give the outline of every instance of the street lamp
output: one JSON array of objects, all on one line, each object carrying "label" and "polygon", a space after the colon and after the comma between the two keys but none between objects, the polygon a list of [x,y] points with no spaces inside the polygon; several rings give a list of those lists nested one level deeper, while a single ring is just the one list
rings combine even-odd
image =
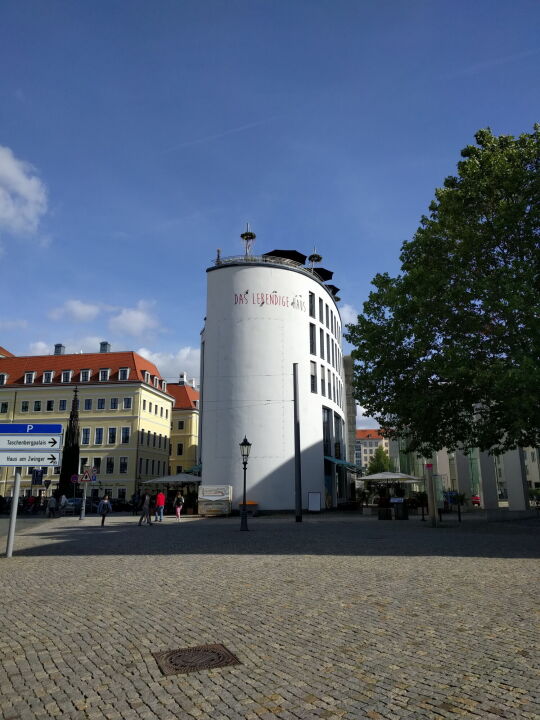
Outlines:
[{"label": "street lamp", "polygon": [[252,444],[248,441],[246,435],[240,445],[239,443],[243,464],[243,503],[241,511],[241,522],[240,531],[248,531],[247,518],[246,493],[246,473],[247,463],[251,447]]}]

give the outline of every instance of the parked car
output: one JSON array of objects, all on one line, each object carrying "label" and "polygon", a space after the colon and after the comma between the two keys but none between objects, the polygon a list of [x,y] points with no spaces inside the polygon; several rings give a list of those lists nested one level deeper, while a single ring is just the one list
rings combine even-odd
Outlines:
[{"label": "parked car", "polygon": [[473,506],[480,506],[480,497],[479,495],[475,495],[471,497],[471,501]]}]

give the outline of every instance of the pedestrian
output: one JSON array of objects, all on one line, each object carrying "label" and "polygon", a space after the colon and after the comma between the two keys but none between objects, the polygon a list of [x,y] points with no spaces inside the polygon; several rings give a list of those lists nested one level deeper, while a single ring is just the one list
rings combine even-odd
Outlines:
[{"label": "pedestrian", "polygon": [[150,504],[150,495],[147,493],[144,494],[142,501],[140,519],[138,524],[141,526],[145,520],[149,527],[151,525]]},{"label": "pedestrian", "polygon": [[135,516],[139,510],[140,506],[140,503],[141,499],[138,491],[135,491],[131,497],[132,509],[132,515]]},{"label": "pedestrian", "polygon": [[106,494],[100,502],[98,506],[97,512],[101,515],[102,520],[101,521],[101,526],[104,526],[105,520],[108,513],[112,512],[112,506],[107,495]]},{"label": "pedestrian", "polygon": [[68,505],[68,501],[66,496],[64,495],[66,494],[62,494],[59,502],[59,506],[60,516],[64,516]]},{"label": "pedestrian", "polygon": [[184,504],[184,498],[179,490],[176,495],[173,502],[173,506],[175,510],[177,521],[180,521],[181,512]]},{"label": "pedestrian", "polygon": [[155,507],[155,521],[163,522],[163,516],[166,498],[164,493],[160,490],[157,494],[156,498]]},{"label": "pedestrian", "polygon": [[48,511],[48,517],[51,518],[55,518],[56,516],[57,503],[56,499],[54,495],[53,495],[49,498],[47,507]]}]

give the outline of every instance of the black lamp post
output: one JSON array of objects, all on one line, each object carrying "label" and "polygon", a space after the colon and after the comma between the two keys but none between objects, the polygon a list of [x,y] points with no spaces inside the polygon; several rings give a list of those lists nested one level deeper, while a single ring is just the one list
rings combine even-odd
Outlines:
[{"label": "black lamp post", "polygon": [[246,493],[246,475],[247,463],[251,447],[252,444],[248,441],[246,435],[240,444],[239,444],[241,452],[243,464],[243,503],[241,511],[241,520],[240,531],[248,531],[247,518]]}]

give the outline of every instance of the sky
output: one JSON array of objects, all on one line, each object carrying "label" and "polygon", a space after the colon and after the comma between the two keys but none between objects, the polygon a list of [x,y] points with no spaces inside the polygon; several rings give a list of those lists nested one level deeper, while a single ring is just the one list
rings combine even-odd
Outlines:
[{"label": "sky", "polygon": [[[308,255],[315,247],[340,290],[343,323],[354,320],[369,297],[371,279],[378,273],[399,274],[401,244],[411,239],[437,188],[455,171],[461,148],[474,142],[474,132],[488,125],[497,135],[528,133],[539,119],[540,5],[537,0],[252,0],[2,0],[0,8],[0,345],[17,355],[51,354],[55,343],[64,343],[67,352],[97,352],[101,340],[109,340],[113,350],[136,350],[153,361],[171,383],[184,369],[190,377],[198,377],[199,337],[205,314],[207,270],[220,247],[223,257],[244,251],[239,236],[248,221],[256,234],[254,255],[278,248],[295,248]],[[359,411],[358,428],[376,425]]]}]

